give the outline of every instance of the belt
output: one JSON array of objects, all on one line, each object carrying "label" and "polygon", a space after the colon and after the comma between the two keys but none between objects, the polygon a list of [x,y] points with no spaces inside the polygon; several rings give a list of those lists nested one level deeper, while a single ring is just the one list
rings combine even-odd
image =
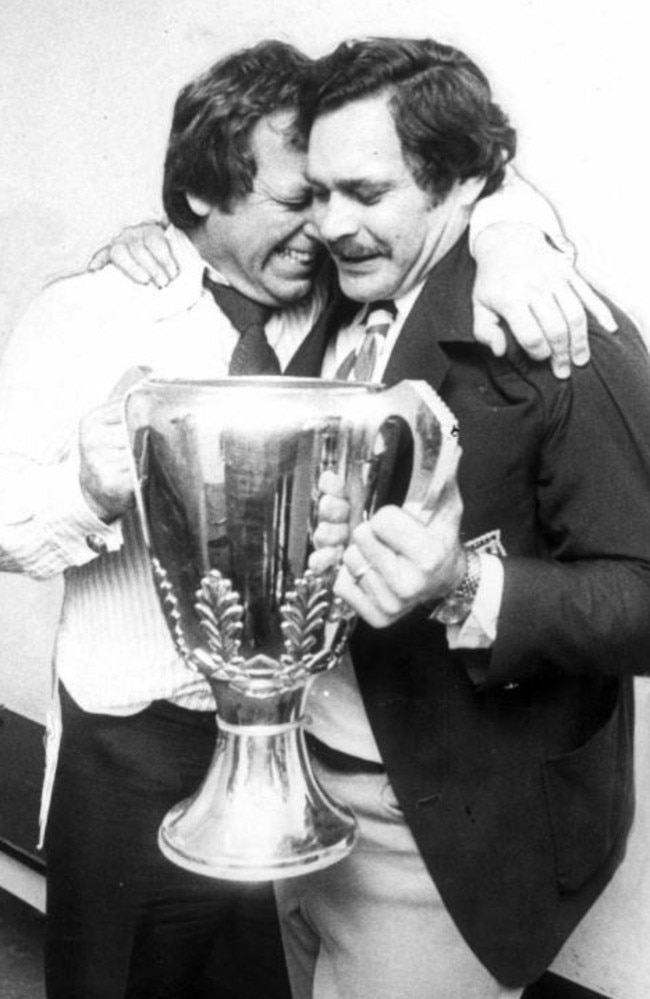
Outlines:
[{"label": "belt", "polygon": [[357,757],[338,750],[326,744],[308,732],[305,732],[305,739],[310,755],[324,765],[335,772],[351,774],[386,774],[386,768],[382,763]]}]

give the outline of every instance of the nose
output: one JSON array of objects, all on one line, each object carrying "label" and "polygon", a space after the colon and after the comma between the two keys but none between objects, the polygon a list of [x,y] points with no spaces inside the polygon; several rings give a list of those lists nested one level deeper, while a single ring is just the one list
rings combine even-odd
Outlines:
[{"label": "nose", "polygon": [[320,233],[313,217],[313,212],[308,218],[303,221],[302,228],[302,232],[310,239],[316,242],[321,242]]},{"label": "nose", "polygon": [[351,236],[357,233],[359,226],[352,202],[337,192],[333,192],[327,200],[317,200],[314,205],[314,220],[322,239],[328,243],[333,243],[342,238]]}]

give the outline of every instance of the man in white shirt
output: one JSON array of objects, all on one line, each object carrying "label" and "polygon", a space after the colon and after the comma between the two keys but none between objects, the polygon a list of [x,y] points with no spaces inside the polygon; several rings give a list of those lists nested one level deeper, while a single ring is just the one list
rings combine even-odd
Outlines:
[{"label": "man in white shirt", "polygon": [[[423,379],[439,392],[458,422],[463,457],[436,475],[437,489],[419,510],[386,505],[353,531],[336,591],[362,618],[351,640],[351,662],[313,685],[309,744],[325,789],[356,812],[360,827],[359,845],[339,865],[276,885],[294,999],[516,999],[542,973],[621,862],[633,812],[633,674],[646,671],[650,637],[650,538],[646,522],[650,477],[650,360],[639,334],[623,314],[613,337],[590,322],[592,363],[561,383],[511,341],[504,357],[494,357],[473,339],[471,302],[474,266],[468,251],[467,208],[497,183],[515,136],[480,70],[461,52],[429,40],[369,39],[344,44],[322,62],[303,116],[316,224],[337,266],[342,292],[363,304],[356,319],[331,342],[323,371],[356,370],[371,337],[376,339],[374,377],[388,384],[407,378]],[[345,498],[323,481],[319,561],[347,540]]]},{"label": "man in white shirt", "polygon": [[[231,983],[232,995],[281,995],[285,987],[277,954],[269,889],[215,883],[176,868],[161,857],[156,844],[157,827],[168,808],[195,789],[207,767],[214,744],[214,704],[207,684],[176,657],[159,608],[135,514],[121,408],[127,386],[149,369],[162,376],[221,377],[227,374],[241,336],[216,300],[223,285],[270,309],[264,333],[282,368],[292,372],[291,359],[316,322],[329,321],[327,276],[318,280],[323,254],[310,216],[311,190],[304,176],[305,150],[295,126],[295,111],[311,62],[287,45],[264,43],[224,60],[183,89],[177,100],[165,167],[164,200],[180,277],[165,290],[135,286],[113,268],[61,281],[46,289],[25,315],[7,349],[0,378],[0,568],[42,578],[65,572],[65,596],[56,646],[56,676],[62,704],[63,727],[46,840],[48,875],[47,999],[122,999],[126,996],[182,999],[201,995],[206,963],[216,939],[237,964],[243,981]],[[566,314],[574,315],[580,294],[592,305],[590,294],[564,269]],[[553,214],[545,228],[555,236]],[[491,302],[489,277],[484,297]]]}]

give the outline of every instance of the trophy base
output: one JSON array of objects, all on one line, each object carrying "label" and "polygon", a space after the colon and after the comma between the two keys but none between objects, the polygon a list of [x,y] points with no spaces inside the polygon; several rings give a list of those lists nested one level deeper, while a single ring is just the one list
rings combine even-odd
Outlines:
[{"label": "trophy base", "polygon": [[257,859],[251,857],[213,856],[199,857],[187,854],[179,844],[175,843],[164,826],[159,830],[158,844],[162,853],[169,861],[191,872],[211,878],[230,881],[253,882],[275,881],[315,872],[330,866],[344,859],[352,850],[357,839],[356,822],[339,841],[327,845],[315,844],[311,850],[305,849],[285,857],[261,857]]},{"label": "trophy base", "polygon": [[[295,723],[259,726],[226,724],[220,719],[220,732],[212,764],[197,792],[168,811],[159,831],[159,847],[166,858],[182,868],[216,879],[243,881],[278,880],[316,871],[342,860],[353,849],[357,836],[357,823],[352,811],[331,799],[316,781],[306,750],[300,725]],[[299,691],[288,696],[296,700],[301,696]]]}]

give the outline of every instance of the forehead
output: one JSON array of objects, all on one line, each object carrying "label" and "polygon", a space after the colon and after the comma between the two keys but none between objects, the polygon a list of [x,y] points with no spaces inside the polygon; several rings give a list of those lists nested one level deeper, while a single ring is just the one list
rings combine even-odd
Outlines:
[{"label": "forehead", "polygon": [[256,186],[260,183],[285,186],[304,181],[306,166],[306,153],[299,150],[292,143],[295,113],[288,110],[281,110],[260,119],[253,128],[250,135],[250,148],[257,166]]},{"label": "forehead", "polygon": [[380,178],[386,176],[401,176],[409,172],[402,151],[401,144],[388,103],[389,97],[385,94],[354,101],[340,108],[322,115],[316,119],[310,133],[308,156],[308,176],[316,182],[323,181],[366,179]]}]

